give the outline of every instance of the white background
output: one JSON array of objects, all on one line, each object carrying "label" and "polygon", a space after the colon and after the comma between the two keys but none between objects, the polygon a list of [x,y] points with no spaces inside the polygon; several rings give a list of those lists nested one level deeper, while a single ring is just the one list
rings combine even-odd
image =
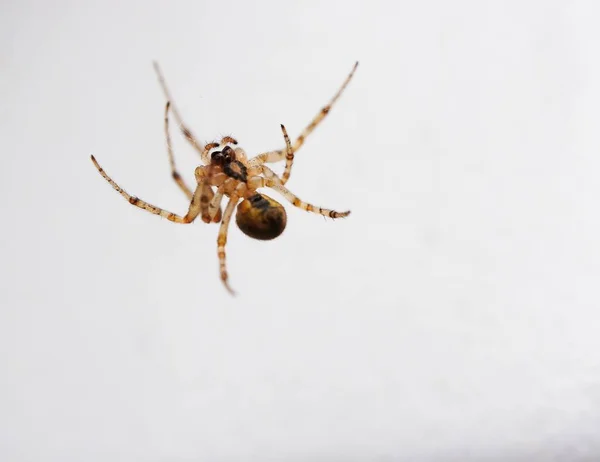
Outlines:
[{"label": "white background", "polygon": [[[600,267],[598,202],[600,197],[600,5],[593,1],[218,2],[16,1],[1,2],[0,108],[2,225],[0,229],[0,459],[4,461],[424,461],[600,460]],[[289,188],[308,202],[354,213],[347,219],[332,222],[288,206],[288,229],[271,243],[250,240],[232,224],[227,253],[231,284],[239,295],[232,299],[219,282],[216,249],[217,225],[178,226],[129,205],[93,169],[91,152],[127,191],[179,214],[187,211],[187,201],[170,178],[162,128],[164,99],[151,68],[153,58],[159,60],[184,118],[203,141],[231,133],[250,154],[283,146],[279,123],[295,137],[334,93],[358,58],[361,67],[337,106],[298,153]],[[197,155],[174,130],[176,157],[186,178],[192,180]]]}]

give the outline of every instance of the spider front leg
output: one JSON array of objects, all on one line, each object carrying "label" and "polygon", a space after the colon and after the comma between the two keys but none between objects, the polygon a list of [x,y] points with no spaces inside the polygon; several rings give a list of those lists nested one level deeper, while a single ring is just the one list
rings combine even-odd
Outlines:
[{"label": "spider front leg", "polygon": [[[197,141],[191,131],[186,125],[181,117],[168,88],[161,70],[157,62],[153,62],[154,68],[163,91],[166,98],[171,103],[171,109],[183,135],[199,154],[202,155],[204,148],[201,143]],[[203,156],[203,161],[208,164],[204,158]]]},{"label": "spider front leg", "polygon": [[225,246],[227,242],[228,227],[235,207],[239,199],[237,195],[232,195],[223,215],[217,241],[217,247],[220,269],[220,277],[227,290],[233,295],[235,295],[235,293],[228,284],[228,276],[226,268],[226,257]]},{"label": "spider front leg", "polygon": [[339,218],[343,218],[347,216],[351,213],[350,211],[340,212],[316,206],[303,201],[285,187],[279,177],[270,169],[267,166],[263,165],[259,167],[265,178],[259,177],[255,177],[252,179],[254,187],[268,187],[278,192],[293,205],[303,210],[329,217],[334,219]]},{"label": "spider front leg", "polygon": [[[347,86],[352,78],[359,64],[357,61],[352,70],[334,96],[327,105],[323,107],[298,137],[292,147],[292,153],[297,152],[303,144],[305,140],[323,120],[328,114]],[[288,148],[285,149],[267,152],[258,155],[249,161],[251,166],[257,166],[266,163],[276,162],[284,159],[288,160]],[[284,185],[290,177],[293,160],[293,154],[291,161],[286,163],[286,169],[288,172],[286,179],[281,178]]]},{"label": "spider front leg", "polygon": [[294,150],[290,142],[290,140],[284,125],[280,124],[286,145],[286,163],[284,171],[282,175],[281,180],[282,184],[285,184],[289,178],[291,174],[291,169],[293,164],[294,158]]},{"label": "spider front leg", "polygon": [[[221,221],[222,215],[220,207],[223,197],[225,189],[225,184],[219,186],[213,196],[208,205],[207,212],[207,216],[209,220],[213,222],[217,222]],[[204,216],[204,210],[203,213]]]},{"label": "spider front leg", "polygon": [[183,217],[148,203],[134,196],[130,195],[125,191],[115,182],[110,178],[98,163],[92,154],[91,159],[97,169],[103,178],[132,205],[143,209],[153,214],[162,216],[170,221],[177,223],[186,224],[193,222],[200,212],[201,210],[201,184],[199,184],[194,193],[189,208],[188,213]]},{"label": "spider front leg", "polygon": [[221,212],[220,205],[223,194],[221,188],[218,188],[216,195],[209,183],[205,182],[203,186],[200,200],[201,214],[202,221],[206,223],[218,223],[221,219]]},{"label": "spider front leg", "polygon": [[164,122],[164,126],[169,162],[170,164],[172,177],[177,184],[187,197],[191,201],[193,194],[190,188],[187,186],[179,173],[176,168],[172,146],[170,133],[169,128],[169,119],[168,115],[171,103],[168,100],[165,107]]}]

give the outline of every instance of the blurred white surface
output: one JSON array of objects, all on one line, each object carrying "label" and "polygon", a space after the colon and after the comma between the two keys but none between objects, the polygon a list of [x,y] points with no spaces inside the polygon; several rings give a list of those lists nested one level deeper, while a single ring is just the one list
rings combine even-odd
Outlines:
[{"label": "blurred white surface", "polygon": [[[423,461],[600,460],[599,214],[600,120],[600,4],[592,1],[430,1],[418,2],[223,2],[9,1],[1,4],[0,108],[2,220],[0,298],[0,459],[7,461]],[[227,254],[231,283],[240,295],[232,299],[218,281],[215,225],[178,226],[130,206],[101,179],[88,158],[91,152],[126,190],[164,208],[185,213],[187,203],[170,178],[162,128],[164,99],[150,66],[158,59],[185,120],[204,141],[232,133],[250,154],[282,146],[280,123],[295,137],[332,95],[357,59],[362,63],[341,101],[298,153],[289,188],[308,202],[354,213],[347,219],[334,222],[288,207],[288,229],[277,241],[250,241],[232,224]],[[192,179],[197,156],[174,131],[176,158],[187,179]]]}]

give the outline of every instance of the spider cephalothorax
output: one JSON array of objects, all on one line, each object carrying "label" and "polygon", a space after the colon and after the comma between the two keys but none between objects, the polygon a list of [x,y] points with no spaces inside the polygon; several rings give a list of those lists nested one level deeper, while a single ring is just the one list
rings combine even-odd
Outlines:
[{"label": "spider cephalothorax", "polygon": [[[339,212],[315,206],[301,200],[285,187],[291,173],[295,153],[302,145],[307,137],[326,116],[349,82],[357,68],[358,62],[336,94],[303,131],[292,146],[285,127],[281,125],[286,147],[280,150],[265,152],[249,159],[233,137],[225,136],[220,141],[201,145],[184,123],[175,106],[159,68],[155,62],[155,69],[167,100],[165,111],[165,132],[172,177],[191,202],[186,216],[181,216],[157,207],[127,193],[108,176],[92,155],[92,161],[102,176],[131,204],[177,223],[192,223],[199,215],[204,223],[220,223],[217,245],[221,278],[226,287],[230,291],[225,263],[225,248],[228,226],[237,204],[236,217],[237,226],[248,236],[260,240],[270,240],[276,238],[284,231],[287,221],[286,211],[280,203],[268,196],[257,191],[261,188],[270,188],[276,191],[296,207],[332,218],[346,217],[350,212]],[[171,110],[185,138],[200,154],[204,165],[197,167],[195,171],[196,184],[193,190],[187,186],[176,169],[171,144],[168,120],[169,109]],[[286,160],[284,171],[280,178],[264,163]],[[223,197],[228,197],[229,201],[224,211],[220,211]]]},{"label": "spider cephalothorax", "polygon": [[242,162],[236,159],[236,154],[234,149],[229,146],[225,146],[222,151],[216,151],[211,154],[211,165],[221,167],[223,172],[229,177],[233,178],[241,182],[247,182],[247,166]]}]

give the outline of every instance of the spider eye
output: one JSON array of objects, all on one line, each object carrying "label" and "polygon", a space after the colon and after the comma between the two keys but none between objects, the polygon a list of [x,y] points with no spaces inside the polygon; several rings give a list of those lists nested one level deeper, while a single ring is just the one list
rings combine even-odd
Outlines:
[{"label": "spider eye", "polygon": [[260,240],[270,240],[279,236],[285,229],[287,220],[287,216],[284,207],[272,198],[257,193],[249,198],[242,201],[237,208],[236,221],[238,226],[242,232],[250,237]]}]

